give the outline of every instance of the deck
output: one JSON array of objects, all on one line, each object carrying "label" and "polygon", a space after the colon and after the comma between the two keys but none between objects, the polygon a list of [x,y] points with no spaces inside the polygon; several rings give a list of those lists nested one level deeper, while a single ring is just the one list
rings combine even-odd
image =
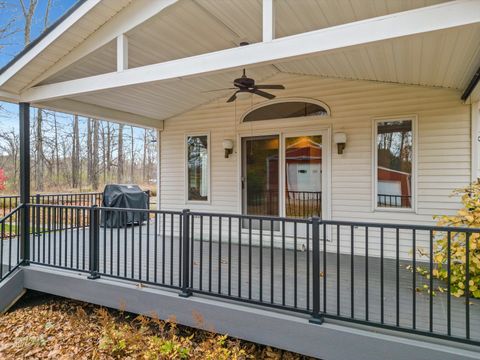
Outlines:
[{"label": "deck", "polygon": [[[383,284],[380,258],[368,257],[368,268],[364,256],[337,255],[332,253],[321,254],[320,308],[327,316],[364,321],[427,332],[432,329],[435,334],[448,335],[448,295],[437,291],[432,298],[432,318],[430,319],[430,294],[423,288],[429,281],[418,273],[415,277],[415,291],[413,287],[414,275],[406,268],[409,263],[402,261],[398,269],[398,288],[397,283],[397,269],[395,260],[383,259]],[[196,239],[193,243],[193,257],[191,271],[191,287],[193,291],[210,295],[227,297],[262,305],[287,307],[294,311],[309,312],[312,308],[312,272],[311,251],[285,249],[213,242]],[[156,235],[154,224],[123,229],[101,229],[99,245],[99,272],[101,276],[126,279],[134,282],[180,288],[181,268],[178,256],[181,250],[179,237]],[[31,258],[33,263],[43,264],[81,271],[89,271],[89,228],[82,228],[40,234],[31,239]],[[467,325],[466,320],[468,311],[471,340],[480,341],[480,300],[471,298],[467,309],[464,298],[456,298],[452,296],[450,300],[451,318],[451,337],[465,338]],[[10,244],[12,257],[17,255],[17,240],[4,241],[4,253],[8,253]],[[2,264],[9,264],[5,257]]]}]

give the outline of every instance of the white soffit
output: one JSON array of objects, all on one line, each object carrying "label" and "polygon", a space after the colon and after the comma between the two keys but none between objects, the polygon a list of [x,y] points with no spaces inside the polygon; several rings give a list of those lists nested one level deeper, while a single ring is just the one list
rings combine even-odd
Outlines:
[{"label": "white soffit", "polygon": [[70,80],[116,71],[116,41],[114,40],[103,46],[77,62],[59,72],[53,76],[39,83],[38,85],[50,84]]},{"label": "white soffit", "polygon": [[282,63],[276,63],[277,68],[282,72],[340,78],[389,82],[464,90],[480,65],[480,23],[451,29],[373,43],[330,52]]}]

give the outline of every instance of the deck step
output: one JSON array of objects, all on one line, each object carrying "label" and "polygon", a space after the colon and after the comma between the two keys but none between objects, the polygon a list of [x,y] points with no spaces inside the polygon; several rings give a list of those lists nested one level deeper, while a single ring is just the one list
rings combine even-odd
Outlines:
[{"label": "deck step", "polygon": [[26,293],[26,289],[24,288],[23,273],[22,269],[17,269],[16,271],[0,282],[0,314],[2,314],[10,309],[14,305],[15,305],[20,298]]}]

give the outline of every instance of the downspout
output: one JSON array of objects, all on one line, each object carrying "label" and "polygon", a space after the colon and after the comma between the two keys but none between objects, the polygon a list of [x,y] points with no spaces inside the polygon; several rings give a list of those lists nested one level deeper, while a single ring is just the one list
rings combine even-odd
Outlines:
[{"label": "downspout", "polygon": [[478,84],[480,80],[480,66],[479,68],[473,76],[472,79],[462,95],[461,98],[462,101],[465,102],[471,94],[475,88]]},{"label": "downspout", "polygon": [[475,102],[471,102],[470,105],[471,132],[471,182],[477,181],[480,176],[479,172],[480,168],[480,164],[479,162],[480,156],[479,152],[480,148],[479,146],[480,138],[479,134],[480,126],[480,101]]}]

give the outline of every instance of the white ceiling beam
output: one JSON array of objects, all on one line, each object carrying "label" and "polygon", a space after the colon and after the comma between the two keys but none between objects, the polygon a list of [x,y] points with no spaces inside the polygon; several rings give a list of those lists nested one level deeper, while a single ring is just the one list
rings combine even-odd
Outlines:
[{"label": "white ceiling beam", "polygon": [[380,41],[473,24],[480,23],[480,0],[458,0],[441,4],[337,26],[241,47],[234,48],[172,61],[135,68],[118,73],[111,73],[30,88],[21,94],[22,101],[33,102],[76,95],[122,87],[159,81],[203,75],[220,71],[289,60],[306,56]]},{"label": "white ceiling beam", "polygon": [[164,123],[163,120],[146,117],[131,113],[92,104],[90,104],[74,100],[64,99],[60,100],[56,100],[43,103],[36,103],[34,107],[38,107],[55,111],[80,115],[81,116],[105,120],[122,123],[130,125],[137,125],[141,127],[145,127],[155,129],[162,131]]},{"label": "white ceiling beam", "polygon": [[262,11],[263,19],[262,27],[263,31],[263,42],[267,42],[273,40],[275,37],[275,7],[274,0],[263,0],[263,13]]},{"label": "white ceiling beam", "polygon": [[18,94],[14,94],[6,91],[0,90],[0,101],[3,101],[17,103],[20,101],[20,97]]},{"label": "white ceiling beam", "polygon": [[[82,43],[61,59],[49,69],[29,84],[27,88],[39,83],[52,76],[89,54],[112,41],[136,27],[162,11],[177,2],[179,0],[135,0],[129,5],[96,31]],[[0,75],[0,86],[22,67],[17,67],[14,71],[10,71],[6,74]]]},{"label": "white ceiling beam", "polygon": [[128,51],[128,39],[126,35],[122,34],[117,37],[117,71],[123,71],[128,69],[128,56],[129,58]]}]

